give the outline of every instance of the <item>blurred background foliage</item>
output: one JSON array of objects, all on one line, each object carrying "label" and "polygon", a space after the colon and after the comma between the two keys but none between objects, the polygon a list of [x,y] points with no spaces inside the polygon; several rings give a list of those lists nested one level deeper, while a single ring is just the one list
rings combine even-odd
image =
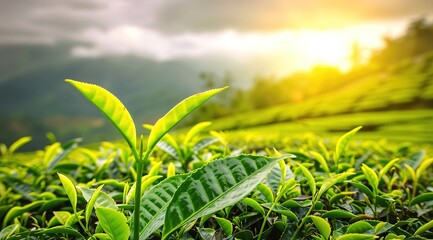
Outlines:
[{"label": "blurred background foliage", "polygon": [[[344,71],[333,65],[318,65],[307,71],[298,71],[285,76],[265,75],[257,74],[248,85],[239,80],[239,72],[225,71],[223,66],[219,71],[206,71],[206,65],[195,64],[176,60],[160,63],[133,56],[122,57],[84,58],[65,57],[72,47],[67,44],[60,44],[43,49],[30,46],[15,48],[3,47],[0,51],[11,60],[1,63],[0,96],[1,107],[0,122],[0,141],[8,145],[23,135],[34,136],[34,141],[27,145],[27,150],[40,148],[48,143],[45,134],[50,131],[62,141],[83,136],[86,143],[119,138],[117,134],[101,116],[63,82],[63,78],[74,78],[79,80],[93,82],[113,91],[125,104],[138,124],[152,123],[179,100],[194,92],[227,85],[232,87],[197,110],[181,127],[191,125],[201,121],[214,121],[213,130],[224,130],[248,129],[268,127],[266,131],[281,131],[285,129],[287,134],[314,131],[328,133],[345,132],[359,125],[368,125],[362,130],[374,132],[378,138],[381,134],[403,142],[407,136],[422,136],[411,140],[431,143],[433,109],[433,23],[422,17],[411,21],[402,36],[383,36],[384,47],[380,49],[366,49],[372,53],[367,59],[362,52],[367,51],[354,41],[350,55],[351,69]],[[373,117],[389,119],[387,121],[371,121],[371,112],[376,113]],[[137,78],[158,79],[152,84],[146,81],[137,81]],[[402,121],[401,115],[413,117]],[[277,128],[270,125],[287,123]],[[334,120],[332,116],[346,120]],[[172,80],[175,72],[176,78],[181,80]],[[386,128],[387,132],[377,131]],[[358,113],[370,113],[365,116]]]}]

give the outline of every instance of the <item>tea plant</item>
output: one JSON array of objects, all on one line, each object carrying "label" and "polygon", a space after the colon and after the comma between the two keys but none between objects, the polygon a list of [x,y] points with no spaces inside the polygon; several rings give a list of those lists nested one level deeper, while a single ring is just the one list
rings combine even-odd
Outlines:
[{"label": "tea plant", "polygon": [[120,132],[127,144],[104,142],[95,147],[78,147],[79,138],[63,144],[54,141],[43,150],[30,154],[16,154],[17,149],[31,139],[26,137],[9,146],[1,145],[0,178],[0,216],[2,227],[0,239],[189,239],[427,239],[433,238],[432,206],[433,196],[430,147],[425,151],[406,144],[397,145],[386,142],[354,141],[355,134],[362,128],[355,128],[335,141],[323,140],[313,135],[297,138],[272,135],[261,136],[250,132],[236,136],[229,132],[213,132],[211,138],[203,131],[210,123],[201,123],[182,134],[167,135],[168,131],[190,112],[223,89],[218,89],[191,96],[178,104],[153,126],[147,126],[151,131],[146,144],[143,135],[137,139],[134,122],[126,109],[116,97],[99,86],[68,80],[106,116]]}]

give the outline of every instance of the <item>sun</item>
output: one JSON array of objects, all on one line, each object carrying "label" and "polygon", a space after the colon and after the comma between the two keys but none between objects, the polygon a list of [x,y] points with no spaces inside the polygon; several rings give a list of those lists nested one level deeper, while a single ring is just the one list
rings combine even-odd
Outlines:
[{"label": "sun", "polygon": [[345,35],[338,31],[333,31],[330,30],[326,31],[307,31],[300,33],[298,45],[300,49],[299,53],[307,62],[311,62],[317,65],[329,65],[337,67],[343,70],[351,66],[349,55],[350,57],[351,42]]}]

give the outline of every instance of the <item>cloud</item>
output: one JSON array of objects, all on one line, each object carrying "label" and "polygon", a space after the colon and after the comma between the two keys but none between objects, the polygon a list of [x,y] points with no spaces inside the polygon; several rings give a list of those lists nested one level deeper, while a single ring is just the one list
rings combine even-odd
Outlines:
[{"label": "cloud", "polygon": [[143,28],[138,26],[126,26],[121,26],[105,31],[94,29],[85,32],[83,38],[92,43],[90,46],[78,46],[73,49],[73,54],[77,56],[98,56],[108,54],[128,54],[148,57],[160,61],[169,60],[177,58],[196,57],[212,54],[219,54],[244,55],[262,53],[275,49],[282,46],[273,44],[278,40],[280,33],[272,34],[256,34],[252,33],[244,34],[229,30],[216,32],[200,33],[186,33],[171,35],[161,33],[152,29]]},{"label": "cloud", "polygon": [[225,31],[229,29],[239,32],[274,32],[309,28],[314,29],[320,29],[341,28],[367,21],[374,22],[402,20],[408,21],[410,18],[433,14],[433,0],[401,0],[387,1],[367,0],[357,1],[335,0],[324,1],[320,0],[276,0],[272,1],[254,0],[241,0],[237,1],[227,0],[212,1],[192,0],[153,0],[145,1],[133,0],[129,1],[117,0],[67,0],[63,1],[53,0],[3,0],[0,10],[0,43],[11,42],[53,42],[61,40],[81,41],[81,37],[83,33],[96,29],[100,31],[113,31],[124,26],[134,26],[144,29],[149,29],[164,35],[191,33],[204,33]]},{"label": "cloud", "polygon": [[156,13],[151,26],[167,32],[202,31],[216,31],[229,28],[239,31],[277,31],[303,28],[320,29],[339,28],[367,21],[371,22],[392,21],[417,17],[433,13],[433,1],[427,0],[414,0],[410,1],[402,0],[385,1],[369,0],[350,1],[344,0],[306,0],[302,1],[292,0],[277,0],[273,1],[251,0],[241,0],[237,1],[227,0],[212,1],[193,0],[165,1],[155,9]]},{"label": "cloud", "polygon": [[[272,58],[292,62],[287,56],[299,55],[305,48],[305,31],[317,31],[320,37],[320,31],[332,31],[339,28],[347,33],[341,40],[345,46],[351,43],[359,30],[370,28],[371,38],[360,43],[370,46],[378,46],[377,41],[383,33],[407,22],[407,18],[433,13],[433,0],[413,0],[409,2],[404,0],[384,1],[369,0],[357,1],[335,0],[324,1],[318,0],[306,0],[302,1],[288,0],[265,1],[261,0],[241,0],[237,1],[227,0],[212,1],[192,0],[153,0],[145,1],[133,0],[129,1],[119,0],[67,0],[63,1],[53,0],[3,0],[0,10],[0,43],[50,44],[65,41],[75,43],[71,54],[82,57],[127,54],[163,61],[181,58],[194,58],[215,55],[233,59],[247,59],[251,57]],[[311,45],[320,44],[315,40],[309,40]],[[367,23],[368,27],[362,27],[362,23]]]}]

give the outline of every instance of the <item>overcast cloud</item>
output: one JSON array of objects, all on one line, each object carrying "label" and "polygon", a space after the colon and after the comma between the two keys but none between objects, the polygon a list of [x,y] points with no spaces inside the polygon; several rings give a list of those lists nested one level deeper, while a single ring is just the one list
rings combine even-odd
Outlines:
[{"label": "overcast cloud", "polygon": [[237,1],[227,0],[212,1],[194,0],[151,0],[147,1],[99,0],[77,0],[69,1],[47,0],[0,0],[0,44],[11,43],[39,43],[48,44],[63,41],[77,42],[71,53],[78,56],[98,56],[106,54],[133,54],[150,58],[160,61],[175,58],[202,56],[208,54],[230,53],[236,55],[245,55],[263,54],[268,50],[273,50],[282,45],[289,45],[291,41],[299,41],[296,37],[298,31],[309,29],[332,29],[364,24],[383,24],[385,29],[421,16],[429,16],[433,11],[433,0],[395,0],[391,1],[361,0],[357,1],[335,0],[328,1],[318,0],[295,1],[281,0],[272,1],[254,0],[241,0]]}]

